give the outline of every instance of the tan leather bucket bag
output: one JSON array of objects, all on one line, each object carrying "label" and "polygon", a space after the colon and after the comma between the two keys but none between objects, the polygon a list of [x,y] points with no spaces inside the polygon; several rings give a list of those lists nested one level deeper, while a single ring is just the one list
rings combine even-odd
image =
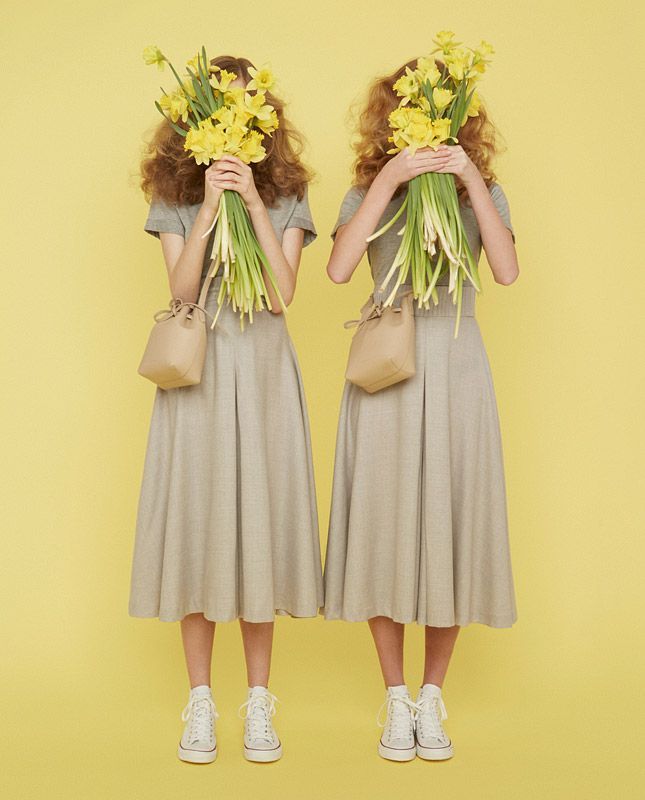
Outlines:
[{"label": "tan leather bucket bag", "polygon": [[205,317],[210,316],[204,307],[208,289],[213,277],[212,263],[205,278],[197,303],[183,302],[180,297],[171,299],[168,309],[162,309],[154,314],[155,324],[152,329],[142,358],[138,368],[138,373],[156,384],[162,389],[176,388],[200,383],[205,359],[208,329]]},{"label": "tan leather bucket bag", "polygon": [[372,393],[401,381],[415,374],[415,328],[412,292],[406,292],[401,298],[401,307],[383,306],[382,302],[376,303],[372,294],[361,310],[360,320],[350,320],[345,323],[346,329],[356,324],[357,328],[351,342],[345,377],[351,382]]}]

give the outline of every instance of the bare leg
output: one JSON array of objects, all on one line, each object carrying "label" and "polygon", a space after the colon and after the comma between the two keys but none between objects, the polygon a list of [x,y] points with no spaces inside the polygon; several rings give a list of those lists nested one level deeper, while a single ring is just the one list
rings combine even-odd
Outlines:
[{"label": "bare leg", "polygon": [[368,619],[369,625],[376,647],[381,669],[386,687],[404,684],[403,665],[404,625],[386,617],[380,616]]},{"label": "bare leg", "polygon": [[425,626],[425,662],[423,683],[431,683],[437,686],[442,687],[449,663],[460,628],[459,626],[445,627],[437,627]]},{"label": "bare leg", "polygon": [[213,621],[207,620],[201,612],[186,615],[181,621],[181,631],[185,657],[190,681],[191,688],[200,685],[210,685],[211,662],[215,625]]},{"label": "bare leg", "polygon": [[274,623],[251,623],[240,619],[240,628],[244,647],[247,670],[248,687],[261,686],[268,687],[271,658]]}]

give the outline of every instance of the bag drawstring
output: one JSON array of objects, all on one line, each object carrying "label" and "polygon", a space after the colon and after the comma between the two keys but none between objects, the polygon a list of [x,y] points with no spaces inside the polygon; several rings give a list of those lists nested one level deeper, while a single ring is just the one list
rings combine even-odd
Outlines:
[{"label": "bag drawstring", "polygon": [[[386,308],[381,300],[375,303],[373,293],[368,300],[368,304],[371,299],[372,303],[370,310],[366,315],[362,315],[360,319],[348,320],[344,323],[344,328],[348,329],[355,326],[359,327],[369,320],[377,318],[381,316]],[[400,307],[388,306],[393,313],[400,313],[402,309]],[[413,292],[409,290],[402,294],[400,299]],[[368,305],[366,304],[364,308]]]},{"label": "bag drawstring", "polygon": [[[161,309],[154,314],[155,321],[160,321],[168,319],[172,316],[176,316],[182,307],[187,306],[192,308],[201,310],[207,317],[212,315],[205,308],[205,307],[197,303],[185,302],[180,298],[171,298],[168,309]],[[190,317],[190,312],[188,316]]]}]

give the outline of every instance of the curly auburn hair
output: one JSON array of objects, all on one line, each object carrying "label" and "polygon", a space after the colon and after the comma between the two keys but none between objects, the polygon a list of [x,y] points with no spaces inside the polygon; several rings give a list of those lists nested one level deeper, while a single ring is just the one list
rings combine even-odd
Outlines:
[{"label": "curly auburn hair", "polygon": [[[406,73],[406,67],[415,70],[417,59],[412,59],[391,73],[374,79],[367,89],[367,95],[358,111],[355,127],[356,139],[353,146],[356,155],[353,164],[354,185],[366,190],[383,167],[395,154],[386,153],[393,145],[387,138],[392,134],[387,117],[398,105],[400,99],[391,86]],[[492,123],[482,101],[477,116],[469,117],[458,133],[459,143],[477,167],[487,185],[496,180],[491,164],[492,160],[501,151],[498,142],[499,135]],[[454,174],[459,200],[468,202],[468,195],[465,187],[458,177]],[[437,66],[441,71],[445,65],[440,59],[435,58]],[[395,196],[403,192],[406,184],[397,188]]]},{"label": "curly auburn hair", "polygon": [[[209,165],[197,164],[194,158],[184,148],[184,137],[175,131],[167,120],[163,120],[154,130],[150,140],[146,142],[140,165],[139,185],[149,203],[154,196],[166,202],[191,205],[204,201],[204,174]],[[279,121],[279,127],[263,139],[267,156],[260,162],[251,164],[255,183],[262,199],[268,207],[274,205],[278,197],[295,195],[301,200],[307,184],[313,176],[313,172],[301,162],[300,157],[305,142],[304,138],[285,117],[283,101],[267,90],[266,101],[274,107]],[[210,59],[211,65],[233,72],[247,83],[252,79],[248,69],[255,66],[248,59],[230,56],[220,56]],[[175,124],[189,131],[189,125],[180,119]]]}]

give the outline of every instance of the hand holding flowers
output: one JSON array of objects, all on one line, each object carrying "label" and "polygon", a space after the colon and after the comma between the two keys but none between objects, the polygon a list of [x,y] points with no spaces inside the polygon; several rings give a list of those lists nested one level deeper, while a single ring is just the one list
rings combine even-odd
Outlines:
[{"label": "hand holding flowers", "polygon": [[457,133],[470,116],[477,116],[480,102],[476,90],[476,82],[484,72],[493,48],[483,40],[477,49],[461,47],[451,31],[440,31],[433,41],[437,46],[431,53],[441,51],[443,59],[418,58],[415,70],[408,68],[392,87],[401,100],[388,119],[393,133],[389,138],[394,147],[386,152],[397,154],[382,170],[388,170],[396,185],[408,181],[407,194],[400,207],[390,221],[366,239],[370,242],[388,230],[407,208],[405,225],[400,231],[401,243],[391,267],[380,288],[383,292],[398,269],[398,275],[384,305],[391,305],[399,289],[410,272],[413,295],[420,307],[428,308],[431,297],[436,306],[439,302],[436,286],[440,276],[449,271],[448,289],[457,305],[455,338],[459,328],[463,281],[468,279],[477,291],[481,291],[477,264],[470,249],[461,217],[455,181],[456,175],[466,184],[478,174],[475,166],[458,142]]},{"label": "hand holding flowers", "polygon": [[428,146],[413,150],[406,147],[385,164],[381,170],[395,188],[428,171],[438,171],[449,163],[450,156],[446,145],[441,145],[436,150]]},{"label": "hand holding flowers", "polygon": [[[184,148],[200,164],[212,164],[206,171],[204,204],[213,209],[214,217],[212,225],[203,235],[207,236],[215,228],[214,244],[211,254],[213,276],[222,267],[222,279],[218,295],[218,310],[211,327],[215,325],[225,299],[240,313],[240,324],[243,329],[245,314],[252,323],[254,310],[273,309],[264,279],[265,273],[284,312],[286,308],[270,264],[256,237],[246,206],[261,202],[249,164],[265,159],[266,151],[261,142],[280,125],[276,111],[266,100],[266,93],[275,82],[269,68],[248,68],[252,79],[244,86],[240,76],[212,64],[207,58],[204,46],[186,66],[187,76],[182,79],[158,47],[150,46],[144,49],[143,58],[147,64],[156,64],[160,70],[168,63],[180,87],[169,93],[163,91],[162,99],[154,104],[174,130],[185,139]],[[189,127],[178,125],[179,119]]]},{"label": "hand holding flowers", "polygon": [[242,198],[247,208],[262,202],[254,181],[253,173],[250,167],[237,157],[229,154],[223,154],[213,165],[213,185],[222,191],[227,190],[236,191]]}]

